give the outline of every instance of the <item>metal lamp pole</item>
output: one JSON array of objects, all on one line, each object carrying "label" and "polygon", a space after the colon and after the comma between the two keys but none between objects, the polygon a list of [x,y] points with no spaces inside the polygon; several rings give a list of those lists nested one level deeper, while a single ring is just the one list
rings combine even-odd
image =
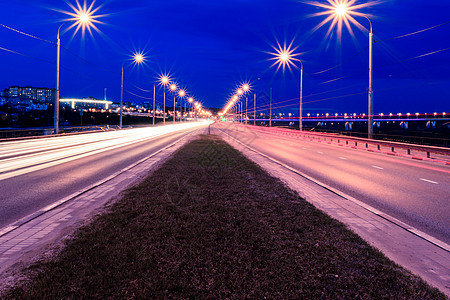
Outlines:
[{"label": "metal lamp pole", "polygon": [[246,106],[245,113],[245,123],[247,126],[247,121],[248,107],[248,96],[246,96],[246,104],[245,108]]},{"label": "metal lamp pole", "polygon": [[256,126],[256,93],[254,93],[254,126]]},{"label": "metal lamp pole", "polygon": [[166,93],[165,84],[164,86],[163,101],[163,123],[165,126],[166,118],[166,111],[165,113],[166,107]]},{"label": "metal lamp pole", "polygon": [[173,120],[173,124],[175,124],[176,120],[175,122],[176,116],[176,97],[174,94],[174,108],[173,113],[174,111]]},{"label": "metal lamp pole", "polygon": [[302,131],[303,129],[303,118],[302,120],[303,112],[303,70],[304,70],[302,61],[300,61],[301,65],[300,84],[300,88],[299,107],[299,130]]},{"label": "metal lamp pole", "polygon": [[270,100],[269,115],[269,127],[273,126],[272,125],[272,86],[270,89]]},{"label": "metal lamp pole", "polygon": [[56,74],[56,93],[55,98],[54,119],[54,133],[57,134],[59,133],[59,108],[60,88],[60,48],[61,44],[60,37],[60,30],[63,25],[62,23],[58,30],[57,37],[57,53]]},{"label": "metal lamp pole", "polygon": [[368,139],[372,139],[373,137],[373,29],[372,24],[370,20],[367,16],[365,16],[367,20],[368,20],[370,24],[369,41],[369,77],[368,98]]},{"label": "metal lamp pole", "polygon": [[120,107],[120,115],[119,128],[122,129],[123,121],[122,122],[123,112],[123,91],[124,69],[123,65],[122,63],[121,74],[121,90]]},{"label": "metal lamp pole", "polygon": [[156,98],[155,100],[156,96],[156,87],[154,84],[153,91],[153,127],[155,124],[155,106]]}]

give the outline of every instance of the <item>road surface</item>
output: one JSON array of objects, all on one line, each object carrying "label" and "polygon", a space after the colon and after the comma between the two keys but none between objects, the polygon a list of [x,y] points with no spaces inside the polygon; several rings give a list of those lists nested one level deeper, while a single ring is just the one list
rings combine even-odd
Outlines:
[{"label": "road surface", "polygon": [[53,203],[63,198],[87,187],[115,173],[161,149],[175,142],[187,134],[202,128],[207,128],[207,122],[163,126],[152,128],[145,128],[68,136],[0,143],[0,229]]},{"label": "road surface", "polygon": [[353,197],[426,233],[446,243],[450,243],[450,166],[439,163],[424,161],[419,161],[408,158],[392,156],[384,154],[326,144],[294,137],[278,135],[267,130],[259,130],[252,126],[234,125],[227,123],[219,123],[213,126],[236,138],[254,149],[279,161],[333,188]]}]

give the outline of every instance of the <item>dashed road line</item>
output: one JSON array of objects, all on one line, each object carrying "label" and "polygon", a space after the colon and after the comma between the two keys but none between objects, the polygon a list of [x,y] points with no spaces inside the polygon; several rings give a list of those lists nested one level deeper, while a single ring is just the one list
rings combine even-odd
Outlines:
[{"label": "dashed road line", "polygon": [[426,179],[420,178],[421,181],[422,179],[422,181],[434,184],[438,184],[438,182],[433,181]]},{"label": "dashed road line", "polygon": [[339,159],[344,160],[349,160],[347,158],[343,157],[338,157]]},{"label": "dashed road line", "polygon": [[385,169],[384,168],[377,166],[375,166],[375,165],[371,167],[381,170]]}]

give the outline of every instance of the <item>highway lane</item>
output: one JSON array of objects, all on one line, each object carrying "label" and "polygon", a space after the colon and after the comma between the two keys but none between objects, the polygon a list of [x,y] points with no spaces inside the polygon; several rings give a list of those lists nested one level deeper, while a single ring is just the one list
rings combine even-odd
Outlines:
[{"label": "highway lane", "polygon": [[450,244],[450,167],[442,164],[424,161],[420,161],[378,153],[355,149],[273,134],[260,130],[253,130],[249,127],[231,125],[227,123],[214,125],[257,150],[331,187],[341,191],[367,204],[445,242]]},{"label": "highway lane", "polygon": [[98,133],[78,135],[69,137],[59,137],[0,144],[0,156],[4,155],[0,162],[0,167],[3,171],[0,176],[0,229],[42,208],[97,182],[171,144],[190,133],[207,127],[207,122],[195,125],[189,125],[175,126],[169,125],[162,129],[152,128],[113,132],[109,135],[105,133]]}]

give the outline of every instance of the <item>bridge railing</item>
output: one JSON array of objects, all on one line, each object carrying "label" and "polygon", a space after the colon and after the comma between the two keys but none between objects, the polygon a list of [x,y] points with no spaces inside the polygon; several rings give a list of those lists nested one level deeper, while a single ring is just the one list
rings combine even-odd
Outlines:
[{"label": "bridge railing", "polygon": [[307,139],[330,144],[336,144],[342,146],[346,146],[354,148],[363,148],[369,151],[376,151],[394,155],[407,156],[417,159],[423,159],[438,160],[450,165],[450,148],[423,145],[411,144],[399,142],[379,140],[348,136],[337,134],[301,131],[290,129],[271,127],[266,127],[247,125],[247,126],[255,128],[257,130],[275,134],[283,135],[300,138]]}]

